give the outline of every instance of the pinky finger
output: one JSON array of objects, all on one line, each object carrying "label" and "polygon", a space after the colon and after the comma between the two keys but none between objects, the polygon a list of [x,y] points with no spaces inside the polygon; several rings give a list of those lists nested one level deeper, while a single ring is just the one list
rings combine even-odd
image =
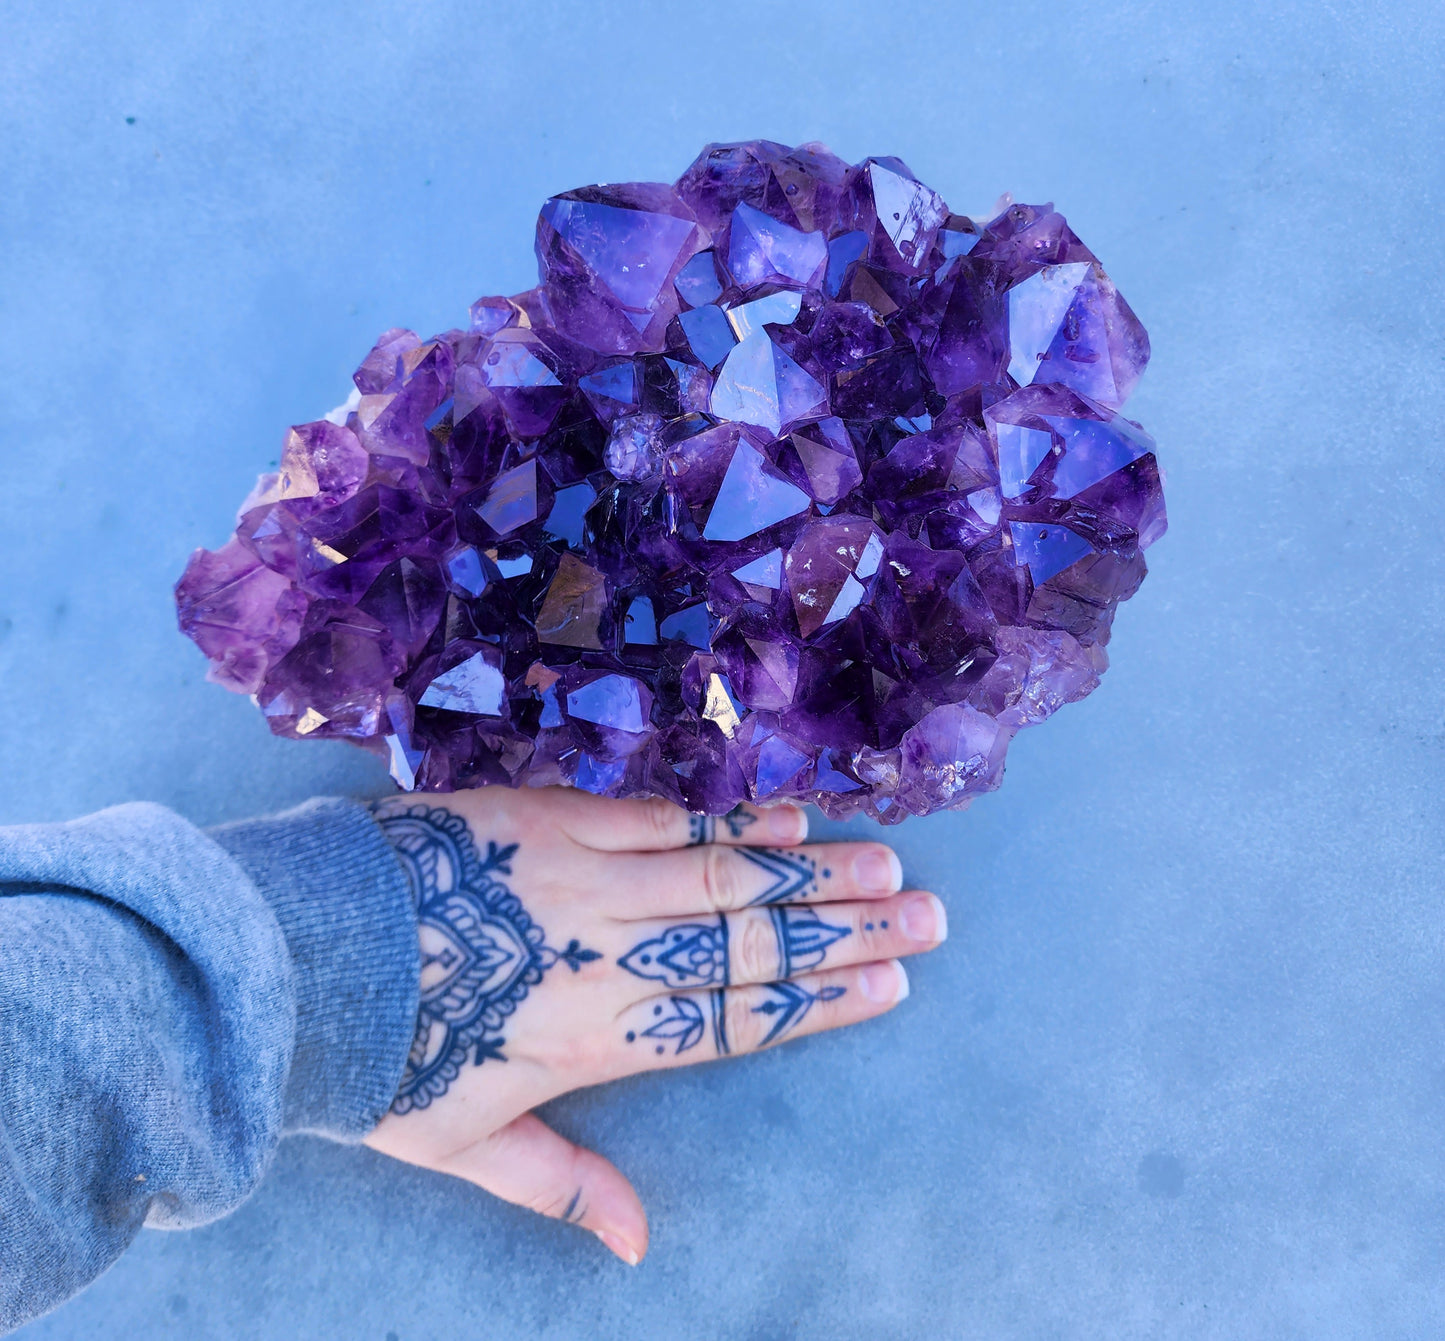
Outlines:
[{"label": "pinky finger", "polygon": [[888,960],[766,984],[677,993],[642,1000],[619,1016],[619,1069],[622,1073],[675,1066],[753,1052],[793,1038],[859,1023],[885,1013],[909,995],[908,976],[899,960]]}]

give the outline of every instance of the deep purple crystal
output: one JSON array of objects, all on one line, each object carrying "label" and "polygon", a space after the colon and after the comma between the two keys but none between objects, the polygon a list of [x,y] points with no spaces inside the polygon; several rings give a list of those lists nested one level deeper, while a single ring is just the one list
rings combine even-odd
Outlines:
[{"label": "deep purple crystal", "polygon": [[1144,579],[1143,552],[1167,527],[1153,440],[1119,412],[1149,358],[1147,335],[1092,254],[1053,209],[1006,203],[987,221],[957,215],[895,157],[848,166],[819,145],[710,145],[677,182],[587,187],[549,199],[537,221],[538,288],[475,302],[463,328],[428,339],[389,329],[358,368],[346,407],[287,433],[279,466],[243,504],[235,536],[216,552],[197,551],[176,589],[181,625],[211,660],[211,679],[254,698],[277,734],[349,739],[383,756],[402,788],[566,784],[616,796],[657,795],[715,814],[743,799],[813,801],[833,817],[865,812],[885,822],[956,806],[999,784],[1010,736],[1098,686],[1114,611]]}]

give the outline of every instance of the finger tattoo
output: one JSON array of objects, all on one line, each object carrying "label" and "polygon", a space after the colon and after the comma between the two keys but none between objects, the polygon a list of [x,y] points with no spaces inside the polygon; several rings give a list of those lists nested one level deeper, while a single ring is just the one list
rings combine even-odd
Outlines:
[{"label": "finger tattoo", "polygon": [[[716,817],[705,815],[690,815],[689,846],[709,844],[715,841],[719,821]],[[741,837],[746,828],[757,821],[758,816],[740,804],[720,818],[731,838],[736,839]]]},{"label": "finger tattoo", "polygon": [[669,988],[685,988],[728,983],[728,924],[725,916],[719,915],[715,921],[691,923],[670,927],[660,935],[641,941],[619,960],[620,966],[639,978],[660,980]]},{"label": "finger tattoo", "polygon": [[713,816],[697,814],[689,815],[689,846],[699,846],[709,844],[714,840],[716,820]]},{"label": "finger tattoo", "polygon": [[713,1038],[717,1056],[725,1056],[731,1053],[727,1036],[726,1015],[726,992],[720,988],[709,993],[709,999]]},{"label": "finger tattoo", "polygon": [[[654,1005],[653,1013],[656,1018],[650,1027],[642,1031],[642,1036],[656,1040],[654,1051],[659,1055],[665,1054],[667,1041],[675,1041],[674,1055],[678,1055],[696,1045],[704,1033],[703,1009],[689,997],[671,996],[666,1012],[661,1004]],[[626,1041],[635,1042],[636,1034],[629,1030]]]},{"label": "finger tattoo", "polygon": [[572,972],[602,956],[573,938],[562,951],[548,946],[545,933],[500,876],[512,876],[511,863],[520,845],[489,842],[484,856],[478,850],[466,820],[445,808],[403,804],[388,800],[372,811],[402,863],[416,907],[421,947],[420,1002],[416,1030],[392,1111],[400,1115],[426,1107],[446,1093],[469,1059],[477,1066],[488,1060],[505,1061],[503,1030],[508,1019],[550,968],[564,962]]},{"label": "finger tattoo", "polygon": [[[653,1023],[641,1032],[642,1037],[654,1040],[654,1052],[658,1055],[665,1055],[667,1042],[674,1042],[674,1057],[692,1048],[701,1040],[704,1030],[703,1007],[690,997],[671,996],[665,1009],[660,1003],[653,1006]],[[705,994],[716,1056],[727,1056],[730,1052],[726,1021],[726,991],[720,987]],[[625,1039],[630,1045],[638,1040],[638,1032],[629,1029]]]},{"label": "finger tattoo", "polygon": [[768,908],[777,940],[779,963],[778,978],[790,978],[797,972],[817,968],[822,962],[830,945],[851,934],[851,928],[824,923],[814,910],[773,906]]},{"label": "finger tattoo", "polygon": [[747,827],[755,823],[758,818],[756,814],[747,810],[740,804],[724,816],[723,820],[727,827],[731,837],[735,839],[740,838]]},{"label": "finger tattoo", "polygon": [[769,882],[762,892],[749,901],[749,906],[805,901],[817,888],[817,861],[804,853],[774,848],[740,848],[739,852],[742,857],[766,873]]},{"label": "finger tattoo", "polygon": [[759,1046],[765,1046],[795,1029],[801,1022],[815,1003],[834,1000],[844,995],[846,988],[834,985],[827,986],[814,993],[795,982],[784,981],[767,985],[765,990],[771,994],[768,1000],[753,1009],[752,1013],[773,1016],[771,1028]]}]

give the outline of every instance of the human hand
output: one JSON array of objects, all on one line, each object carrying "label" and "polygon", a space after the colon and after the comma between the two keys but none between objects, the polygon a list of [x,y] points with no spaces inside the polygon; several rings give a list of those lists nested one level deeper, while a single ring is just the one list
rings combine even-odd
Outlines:
[{"label": "human hand", "polygon": [[614,801],[567,789],[489,789],[385,800],[373,810],[405,864],[418,905],[422,964],[418,1027],[397,1099],[365,1144],[398,1159],[468,1179],[503,1199],[590,1229],[620,1258],[636,1265],[648,1248],[647,1218],[632,1186],[611,1163],[552,1132],[530,1110],[567,1091],[638,1072],[739,1054],[883,1014],[908,994],[908,979],[897,957],[933,948],[947,935],[944,907],[931,893],[901,892],[901,866],[892,851],[878,843],[805,844],[807,816],[795,807],[740,808],[714,821],[660,801]]}]

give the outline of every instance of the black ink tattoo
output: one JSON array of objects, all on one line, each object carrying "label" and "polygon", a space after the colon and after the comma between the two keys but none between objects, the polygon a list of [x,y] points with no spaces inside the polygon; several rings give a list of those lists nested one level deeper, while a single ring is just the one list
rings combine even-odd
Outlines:
[{"label": "black ink tattoo", "polygon": [[[691,815],[689,845],[694,846],[708,844],[715,841],[719,821],[716,817],[705,815]],[[757,821],[758,816],[740,804],[721,818],[721,822],[726,826],[729,835],[734,839],[740,838],[746,828]]]},{"label": "black ink tattoo", "polygon": [[[726,915],[718,915],[715,921],[687,923],[667,928],[662,934],[642,940],[617,961],[623,969],[640,978],[660,981],[673,990],[729,984],[731,980],[729,957],[729,924]],[[821,965],[829,945],[851,934],[850,928],[824,923],[813,910],[771,906],[767,909],[776,937],[779,967],[775,977],[786,978]]]},{"label": "black ink tattoo", "polygon": [[[655,1004],[652,1009],[654,1020],[650,1027],[642,1031],[641,1036],[655,1040],[654,1050],[657,1055],[665,1055],[667,1042],[675,1041],[674,1056],[693,1048],[701,1039],[705,1028],[703,1007],[694,998],[670,995],[666,1012],[661,1004]],[[715,1051],[719,1057],[730,1054],[726,1021],[727,992],[718,988],[706,993],[707,1009]],[[630,1044],[636,1042],[639,1036],[635,1030],[628,1030],[625,1040]]]},{"label": "black ink tattoo", "polygon": [[758,817],[755,813],[749,812],[740,804],[723,817],[731,837],[736,839],[741,837],[745,829],[757,821]]},{"label": "black ink tattoo", "polygon": [[426,1107],[446,1093],[466,1062],[505,1061],[503,1030],[506,1021],[548,970],[561,962],[574,972],[602,956],[573,938],[561,952],[546,945],[546,935],[499,876],[509,876],[518,845],[489,842],[485,856],[479,854],[465,819],[444,808],[386,802],[376,808],[375,816],[404,864],[417,908],[422,955],[421,997],[417,1029],[392,1111],[400,1115]]},{"label": "black ink tattoo", "polygon": [[726,992],[722,989],[717,989],[709,993],[711,1020],[714,1045],[718,1056],[727,1056],[730,1052],[726,1024]]},{"label": "black ink tattoo", "polygon": [[750,901],[749,906],[776,904],[806,900],[817,888],[817,864],[814,859],[800,852],[771,848],[741,848],[740,855],[763,870],[771,882],[762,892]]},{"label": "black ink tattoo", "polygon": [[660,980],[669,988],[686,988],[728,982],[728,927],[726,917],[719,915],[714,923],[689,923],[669,928],[659,936],[641,941],[619,960],[619,965],[639,978]]},{"label": "black ink tattoo", "polygon": [[557,953],[558,959],[566,963],[573,972],[579,971],[582,964],[595,961],[601,957],[601,953],[594,950],[581,948],[578,940],[574,938],[570,941],[565,949]]},{"label": "black ink tattoo", "polygon": [[772,921],[777,940],[780,967],[777,977],[784,979],[792,977],[796,972],[814,969],[821,964],[830,945],[851,934],[851,928],[827,924],[811,909],[791,909],[783,907],[769,907],[768,912]]},{"label": "black ink tattoo", "polygon": [[785,981],[767,985],[766,990],[773,996],[752,1011],[775,1017],[768,1033],[759,1046],[765,1046],[797,1027],[815,1003],[834,1000],[844,995],[846,989],[840,986],[827,986],[814,993],[796,983]]},{"label": "black ink tattoo", "polygon": [[[654,1007],[654,1014],[659,1017],[651,1027],[643,1031],[643,1036],[659,1040],[676,1040],[674,1055],[678,1055],[696,1045],[703,1035],[704,1025],[701,1007],[693,1000],[687,997],[673,996],[669,998],[671,1013],[664,1015],[660,1005]],[[665,1043],[659,1042],[654,1049],[659,1055],[665,1052]]]}]

